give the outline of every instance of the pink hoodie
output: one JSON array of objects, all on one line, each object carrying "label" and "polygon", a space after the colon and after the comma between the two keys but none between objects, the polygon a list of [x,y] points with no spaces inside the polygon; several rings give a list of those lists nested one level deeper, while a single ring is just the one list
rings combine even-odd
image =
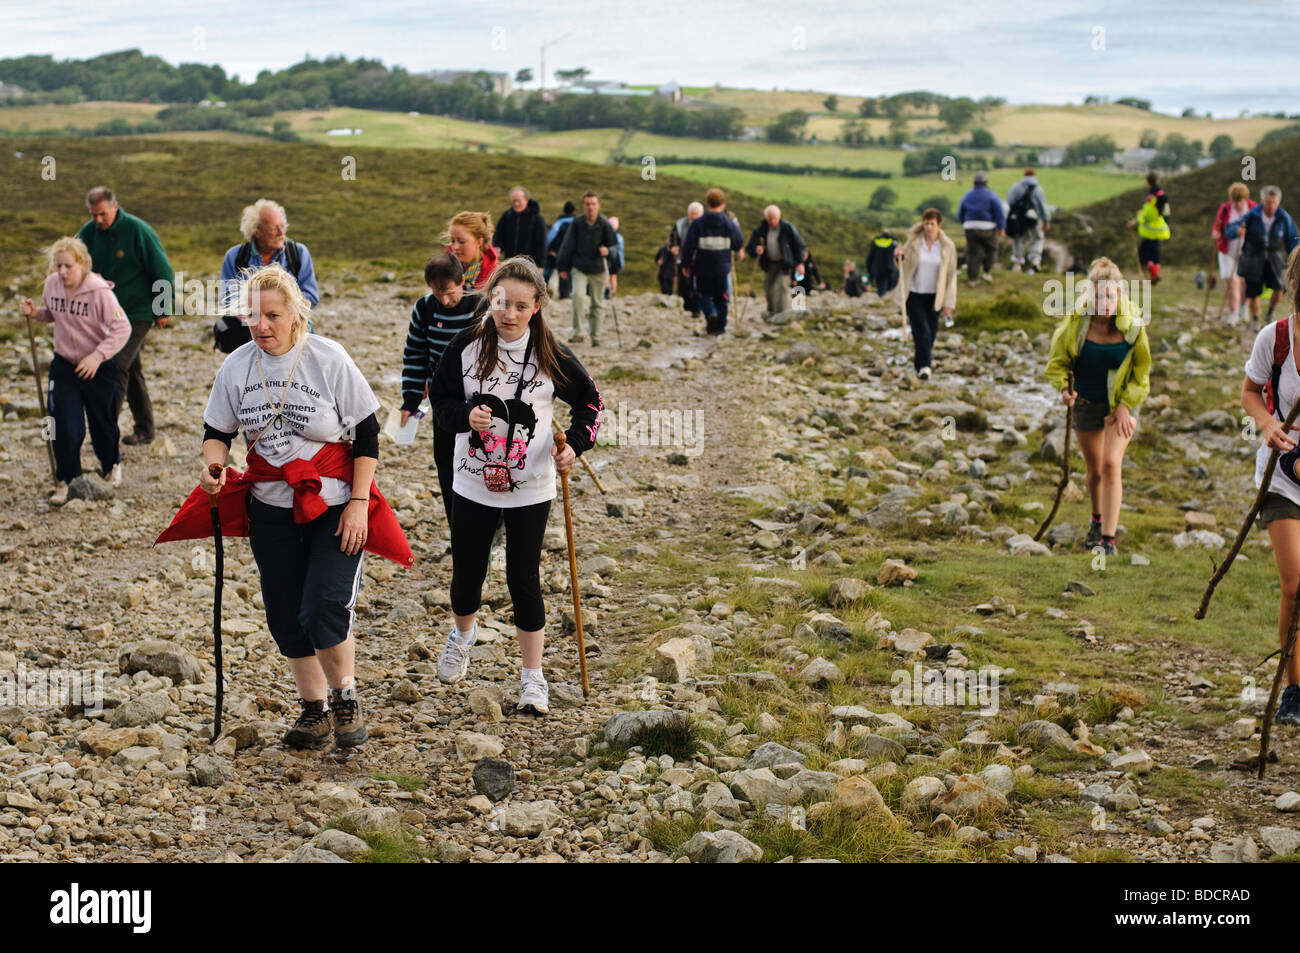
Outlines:
[{"label": "pink hoodie", "polygon": [[93,351],[105,361],[110,360],[127,342],[131,333],[130,323],[111,289],[114,285],[95,273],[89,273],[76,290],[69,295],[58,273],[51,273],[46,279],[42,295],[44,305],[35,310],[36,320],[54,324],[54,349],[57,354],[75,365]]}]

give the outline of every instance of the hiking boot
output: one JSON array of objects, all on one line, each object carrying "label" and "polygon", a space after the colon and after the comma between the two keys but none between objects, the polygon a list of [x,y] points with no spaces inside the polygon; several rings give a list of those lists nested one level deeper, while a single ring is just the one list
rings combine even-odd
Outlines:
[{"label": "hiking boot", "polygon": [[923,380],[928,380],[931,376],[931,368],[928,366],[923,367],[917,372],[919,377]]},{"label": "hiking boot", "polygon": [[570,337],[568,343],[571,344],[581,344],[585,342],[584,336],[580,333],[576,333]]},{"label": "hiking boot", "polygon": [[367,730],[361,714],[359,704],[355,696],[355,688],[350,687],[345,689],[330,689],[329,703],[331,720],[337,747],[353,747],[359,745],[367,739]]},{"label": "hiking boot", "polygon": [[597,338],[593,337],[590,340],[590,345],[593,347],[598,347],[600,342]]},{"label": "hiking boot", "polygon": [[156,436],[151,432],[145,432],[137,431],[122,438],[122,443],[129,446],[142,445],[152,443]]},{"label": "hiking boot", "polygon": [[56,506],[61,506],[67,503],[68,499],[68,483],[61,480],[48,498],[49,503]]},{"label": "hiking boot", "polygon": [[1101,543],[1102,539],[1102,529],[1100,521],[1091,521],[1089,527],[1085,540],[1085,547],[1090,550]]},{"label": "hiking boot", "polygon": [[457,639],[457,631],[454,626],[449,634],[443,651],[438,659],[437,670],[439,680],[445,684],[453,684],[463,679],[467,671],[470,648],[475,644],[477,633],[477,623],[469,640],[463,643]]},{"label": "hiking boot", "polygon": [[1103,540],[1100,545],[1104,556],[1118,556],[1118,551],[1116,542]]},{"label": "hiking boot", "polygon": [[122,484],[123,476],[123,464],[119,462],[114,465],[106,476],[107,482],[112,486],[117,487]]},{"label": "hiking boot", "polygon": [[520,687],[520,695],[517,705],[517,710],[522,713],[529,712],[540,715],[548,714],[549,708],[549,692],[548,685],[543,676],[521,678]]},{"label": "hiking boot", "polygon": [[314,700],[298,699],[303,710],[294,724],[283,736],[284,744],[297,749],[314,749],[324,744],[330,736],[330,712],[326,709],[324,700]]},{"label": "hiking boot", "polygon": [[1273,719],[1274,724],[1300,725],[1300,686],[1289,684],[1283,693]]}]

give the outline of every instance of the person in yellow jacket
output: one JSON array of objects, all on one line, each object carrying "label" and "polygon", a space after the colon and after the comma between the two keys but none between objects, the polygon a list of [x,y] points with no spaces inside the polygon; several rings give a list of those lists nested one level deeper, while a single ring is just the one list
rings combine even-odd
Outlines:
[{"label": "person in yellow jacket", "polygon": [[1136,225],[1139,237],[1138,258],[1140,267],[1147,272],[1153,286],[1160,281],[1160,243],[1172,237],[1167,218],[1171,213],[1168,196],[1160,185],[1157,172],[1150,172],[1147,176],[1149,191],[1146,200],[1135,218],[1126,223],[1128,228]]},{"label": "person in yellow jacket", "polygon": [[[1092,506],[1092,518],[1086,542],[1090,549],[1099,544],[1106,555],[1117,554],[1115,538],[1122,499],[1121,471],[1124,454],[1136,427],[1135,408],[1148,396],[1151,355],[1146,328],[1147,319],[1126,294],[1120,269],[1104,256],[1092,262],[1086,280],[1081,282],[1073,311],[1063,318],[1053,333],[1045,375],[1048,382],[1061,392],[1063,404],[1074,408],[1074,424],[1086,469],[1085,483]],[[1073,372],[1073,389],[1069,386],[1069,372]]]}]

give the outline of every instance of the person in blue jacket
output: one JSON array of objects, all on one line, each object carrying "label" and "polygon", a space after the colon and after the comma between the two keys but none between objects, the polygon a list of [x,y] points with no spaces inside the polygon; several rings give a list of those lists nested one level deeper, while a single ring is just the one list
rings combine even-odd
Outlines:
[{"label": "person in blue jacket", "polygon": [[681,252],[683,274],[691,279],[701,308],[706,318],[706,334],[722,335],[726,328],[728,303],[728,280],[731,270],[731,253],[738,252],[738,260],[744,260],[743,237],[737,222],[726,214],[725,192],[718,188],[712,188],[707,192],[705,202],[707,211],[690,225]]},{"label": "person in blue jacket", "polygon": [[[225,254],[221,269],[222,301],[227,301],[238,293],[239,279],[272,264],[279,264],[294,278],[301,292],[311,307],[318,305],[320,298],[312,257],[306,245],[287,238],[288,226],[285,209],[276,202],[263,198],[244,208],[241,215],[240,227],[245,241],[230,248]],[[226,353],[251,340],[251,332],[231,316],[224,316],[218,322],[217,333],[218,347]]]},{"label": "person in blue jacket", "polygon": [[1265,288],[1269,289],[1269,307],[1267,319],[1271,323],[1277,303],[1284,295],[1276,293],[1282,289],[1289,255],[1300,242],[1300,234],[1292,217],[1280,207],[1281,191],[1276,185],[1262,188],[1260,203],[1239,219],[1228,223],[1222,233],[1230,240],[1236,237],[1238,229],[1244,229],[1244,238],[1236,272],[1245,281],[1245,294],[1254,322],[1259,319],[1259,300]]},{"label": "person in blue jacket", "polygon": [[993,278],[991,273],[998,254],[999,240],[1005,230],[1006,222],[1004,209],[1000,197],[987,187],[987,174],[978,170],[974,176],[974,186],[962,197],[957,216],[965,231],[968,281],[972,287],[980,278],[992,284]]}]

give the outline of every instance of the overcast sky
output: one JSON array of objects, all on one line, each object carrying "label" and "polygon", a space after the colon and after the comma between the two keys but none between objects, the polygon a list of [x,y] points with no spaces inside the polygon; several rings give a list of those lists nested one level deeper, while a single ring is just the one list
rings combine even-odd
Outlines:
[{"label": "overcast sky", "polygon": [[[547,54],[547,71],[584,66],[596,77],[632,82],[822,90],[854,95],[929,89],[951,95],[1000,95],[1012,102],[1080,102],[1087,94],[1146,97],[1160,110],[1177,112],[1188,106],[1225,117],[1248,111],[1300,110],[1300,88],[1289,65],[1289,40],[1300,34],[1300,3],[1283,0],[1147,0],[1057,0],[1033,5],[1005,0],[919,0],[911,3],[841,0],[709,0],[612,0],[465,0],[452,4],[411,0],[227,3],[167,0],[108,2],[46,0],[21,5],[7,1],[0,10],[0,57],[40,53],[79,58],[134,46],[176,62],[215,62],[248,81],[261,69],[289,66],[309,54],[375,58],[416,71],[457,68],[539,72],[539,45],[558,38]],[[1283,38],[1268,53],[1267,37]]]}]

